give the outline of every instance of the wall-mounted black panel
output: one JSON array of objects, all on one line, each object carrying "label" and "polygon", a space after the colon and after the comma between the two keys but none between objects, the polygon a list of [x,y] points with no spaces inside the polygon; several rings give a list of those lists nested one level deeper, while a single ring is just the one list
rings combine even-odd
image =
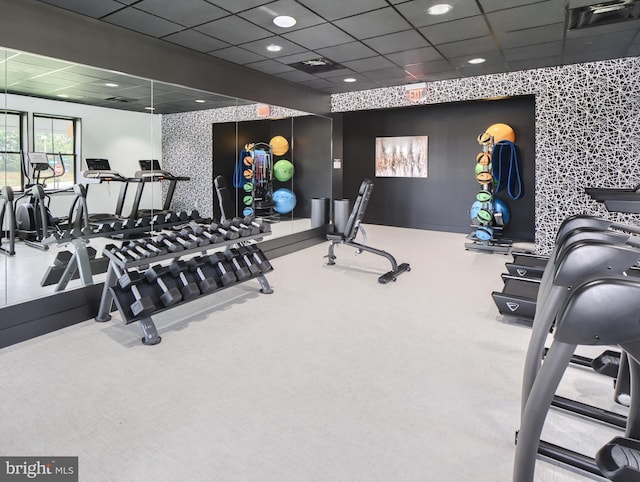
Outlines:
[{"label": "wall-mounted black panel", "polygon": [[[524,197],[514,202],[504,191],[497,195],[507,203],[511,213],[511,221],[504,232],[505,237],[534,241],[535,149],[535,105],[533,95],[493,101],[480,101],[414,106],[403,108],[345,113],[343,117],[343,195],[354,200],[361,181],[368,177],[374,181],[375,187],[364,220],[368,223],[424,229],[429,229],[464,233],[470,231],[469,210],[480,187],[475,178],[476,155],[482,150],[475,138],[492,124],[505,123],[513,127],[520,153],[520,169],[524,187]],[[428,136],[428,178],[375,177],[375,137],[420,136]]]}]

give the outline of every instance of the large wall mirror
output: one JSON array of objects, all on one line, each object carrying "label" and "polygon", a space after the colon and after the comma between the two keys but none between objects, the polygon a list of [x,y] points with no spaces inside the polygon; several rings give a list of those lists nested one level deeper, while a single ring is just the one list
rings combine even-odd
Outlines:
[{"label": "large wall mirror", "polygon": [[[12,186],[14,194],[14,211],[22,216],[32,200],[30,184],[44,185],[46,206],[54,219],[69,216],[78,196],[72,187],[78,183],[86,187],[86,201],[89,214],[130,216],[136,208],[149,210],[151,216],[164,208],[168,195],[172,192],[171,209],[178,211],[197,210],[201,216],[219,219],[219,204],[214,185],[215,177],[222,174],[234,199],[230,216],[244,216],[251,207],[256,215],[272,214],[273,237],[287,235],[310,228],[311,198],[331,198],[331,119],[133,76],[9,49],[0,49],[2,123],[0,127],[0,151],[3,173],[1,187]],[[75,248],[67,243],[55,243],[42,250],[24,241],[25,232],[16,232],[15,255],[0,255],[3,277],[0,283],[1,305],[12,304],[47,295],[61,289],[55,284],[46,284],[45,277]],[[247,144],[254,144],[252,154],[259,158],[263,150],[270,156],[271,189],[269,193],[269,211],[259,212],[260,191],[247,191],[245,184],[233,180],[245,157],[242,153]],[[152,164],[155,159],[164,170],[180,178],[173,192],[166,181],[145,183],[139,205],[136,200],[139,184],[136,180],[144,160]],[[90,166],[86,160],[108,160],[108,168],[116,174],[108,178],[84,177]],[[105,236],[88,239],[88,245],[98,258],[107,244],[121,242]],[[275,152],[268,144],[275,135],[286,139],[287,150]],[[4,215],[2,249],[8,246],[8,218]],[[66,291],[83,285],[80,278],[66,284]],[[43,153],[49,168],[38,170],[37,163]],[[105,274],[95,274],[92,282],[102,282]],[[251,180],[257,188],[264,173]]]}]

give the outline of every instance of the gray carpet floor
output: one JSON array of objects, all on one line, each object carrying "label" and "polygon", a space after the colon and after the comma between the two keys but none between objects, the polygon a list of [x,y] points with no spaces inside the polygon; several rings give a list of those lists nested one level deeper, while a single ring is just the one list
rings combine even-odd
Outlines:
[{"label": "gray carpet floor", "polygon": [[[390,268],[386,259],[343,246],[336,248],[337,265],[326,266],[326,243],[273,260],[274,270],[267,277],[275,293],[261,294],[253,280],[154,316],[162,341],[158,346],[142,346],[137,324],[125,325],[116,312],[112,321],[100,324],[92,320],[0,350],[0,451],[3,455],[78,456],[80,481],[319,481],[461,481],[490,482],[511,480],[515,431],[519,425],[520,379],[530,328],[500,317],[489,293],[502,287],[500,275],[509,256],[464,250],[465,235],[366,225],[369,245],[392,252],[399,262],[411,262],[412,272],[401,275],[395,283],[380,285],[376,278]],[[553,411],[545,426],[545,439],[591,455],[617,431]],[[559,390],[560,394],[624,413],[612,400],[611,380],[571,366]],[[587,481],[584,476],[539,460],[536,481]],[[581,351],[589,357],[602,350]]]}]

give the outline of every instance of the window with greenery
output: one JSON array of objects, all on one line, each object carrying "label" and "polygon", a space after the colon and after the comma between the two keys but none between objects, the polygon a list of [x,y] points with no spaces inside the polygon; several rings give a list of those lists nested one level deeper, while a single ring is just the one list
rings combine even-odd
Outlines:
[{"label": "window with greenery", "polygon": [[21,165],[21,148],[22,142],[21,113],[5,112],[0,112],[0,186],[8,185],[17,191],[22,189],[23,183]]},{"label": "window with greenery", "polygon": [[67,188],[75,185],[75,160],[78,150],[78,143],[76,137],[78,119],[49,116],[38,114],[33,115],[34,152],[45,152],[55,173],[56,177],[47,181],[47,188]]}]

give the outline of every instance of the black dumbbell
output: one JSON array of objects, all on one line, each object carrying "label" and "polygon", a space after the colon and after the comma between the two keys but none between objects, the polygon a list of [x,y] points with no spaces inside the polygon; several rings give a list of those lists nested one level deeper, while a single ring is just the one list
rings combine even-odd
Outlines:
[{"label": "black dumbbell", "polygon": [[244,246],[240,246],[237,250],[238,254],[244,262],[247,267],[252,275],[256,275],[261,273],[261,267],[257,263],[255,259],[253,258],[252,253],[249,249]]},{"label": "black dumbbell", "polygon": [[188,213],[184,211],[179,211],[175,213],[177,217],[179,222],[184,222],[182,223],[189,221],[190,219],[189,213]]},{"label": "black dumbbell", "polygon": [[231,240],[238,239],[241,235],[236,231],[225,227],[216,223],[212,223],[210,226],[210,230],[215,233],[216,231],[222,235],[226,240]]},{"label": "black dumbbell", "polygon": [[156,246],[149,238],[139,240],[130,242],[141,249],[154,254],[151,256],[159,256],[167,253],[168,251],[161,247]]},{"label": "black dumbbell", "polygon": [[262,220],[255,219],[255,218],[250,216],[246,216],[243,221],[246,224],[255,226],[259,228],[261,233],[266,233],[271,232],[271,225],[267,223]]},{"label": "black dumbbell", "polygon": [[147,296],[142,297],[137,286],[142,282],[143,278],[139,271],[133,271],[131,272],[126,272],[118,278],[118,283],[123,290],[130,290],[134,297],[135,301],[129,306],[134,316],[142,316],[150,314],[156,310],[156,306],[151,297]]},{"label": "black dumbbell", "polygon": [[246,248],[251,251],[253,258],[256,262],[256,263],[260,268],[261,272],[265,273],[272,270],[273,268],[271,264],[266,257],[259,248],[255,245],[250,245]]},{"label": "black dumbbell", "polygon": [[114,221],[108,224],[112,231],[118,231],[122,230],[122,222],[120,221]]},{"label": "black dumbbell", "polygon": [[132,241],[128,243],[128,248],[138,253],[145,258],[149,258],[158,256],[160,250],[156,247],[155,250],[148,249],[148,245],[143,245],[138,242]]},{"label": "black dumbbell", "polygon": [[198,247],[198,243],[194,241],[188,239],[184,239],[184,238],[174,233],[172,233],[173,240],[179,243],[186,250],[192,249]]},{"label": "black dumbbell", "polygon": [[170,252],[174,252],[181,251],[184,249],[182,245],[178,243],[174,242],[170,235],[165,234],[161,233],[154,238],[154,242],[160,246],[164,247]]},{"label": "black dumbbell", "polygon": [[126,230],[131,229],[135,227],[135,220],[133,219],[126,219],[122,221],[121,229]]},{"label": "black dumbbell", "polygon": [[194,221],[197,221],[201,219],[201,217],[198,211],[194,209],[195,210],[191,210],[188,214],[190,219]]},{"label": "black dumbbell", "polygon": [[218,252],[211,254],[208,258],[208,262],[214,266],[218,272],[220,277],[221,282],[223,286],[227,286],[238,281],[234,271],[227,263],[224,254]]},{"label": "black dumbbell", "polygon": [[213,270],[214,276],[209,276],[210,272],[205,273],[202,269],[206,262],[206,259],[198,257],[196,258],[192,258],[186,261],[187,268],[192,272],[196,274],[198,278],[198,285],[201,292],[204,294],[217,290],[221,284],[217,271]]},{"label": "black dumbbell", "polygon": [[160,299],[165,308],[171,306],[182,301],[182,295],[180,291],[177,287],[168,288],[162,277],[167,273],[168,269],[160,265],[156,265],[147,269],[144,274],[146,280],[150,283],[156,283],[162,292]]},{"label": "black dumbbell", "polygon": [[224,254],[228,262],[232,265],[238,281],[242,281],[247,279],[251,277],[251,273],[248,268],[244,264],[239,261],[237,250],[228,249],[230,250],[226,250]]},{"label": "black dumbbell", "polygon": [[151,221],[151,217],[147,216],[144,216],[140,217],[135,220],[134,227],[138,228],[147,227],[150,225]]},{"label": "black dumbbell", "polygon": [[234,231],[238,233],[240,237],[245,237],[251,235],[251,230],[249,229],[240,227],[239,224],[231,220],[227,220],[222,223],[222,225],[225,229],[229,229]]},{"label": "black dumbbell", "polygon": [[206,246],[210,244],[210,240],[206,237],[197,235],[195,230],[191,225],[182,229],[179,234],[183,238],[194,242],[197,246],[201,247]]},{"label": "black dumbbell", "polygon": [[215,244],[222,243],[225,239],[223,235],[218,232],[214,232],[206,229],[202,226],[195,226],[194,229],[194,234],[200,237],[204,237],[209,240],[210,243]]},{"label": "black dumbbell", "polygon": [[104,224],[100,224],[96,232],[102,234],[109,233],[113,231],[113,229],[110,224],[106,223],[102,223]]},{"label": "black dumbbell", "polygon": [[255,235],[260,234],[260,227],[249,224],[244,223],[244,219],[242,218],[234,218],[231,222],[231,223],[239,228],[239,229],[248,231],[249,235]]},{"label": "black dumbbell", "polygon": [[122,252],[121,248],[113,244],[107,244],[103,250],[112,254],[118,258],[121,261],[125,263],[131,260]]},{"label": "black dumbbell", "polygon": [[177,279],[179,284],[183,299],[187,301],[196,297],[202,294],[197,283],[188,281],[185,275],[185,271],[188,269],[185,262],[178,261],[169,265],[169,271],[173,277]]}]

